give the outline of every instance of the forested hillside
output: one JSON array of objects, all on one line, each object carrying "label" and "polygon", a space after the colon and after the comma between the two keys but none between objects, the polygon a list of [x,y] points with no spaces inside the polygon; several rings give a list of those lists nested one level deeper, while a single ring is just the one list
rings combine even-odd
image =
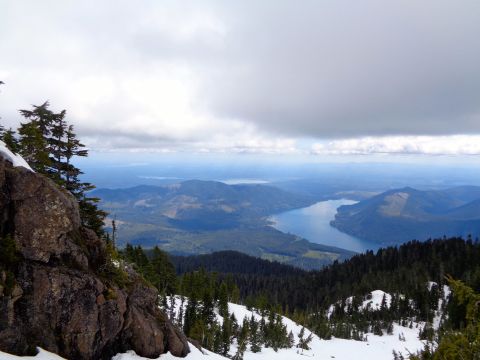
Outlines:
[{"label": "forested hillside", "polygon": [[[209,271],[218,272],[220,276],[231,276],[239,287],[242,299],[263,294],[271,300],[291,309],[314,309],[320,306],[326,306],[343,297],[363,294],[372,290],[381,289],[387,292],[401,292],[407,295],[413,295],[418,291],[423,292],[424,284],[428,281],[434,281],[440,284],[445,283],[445,276],[450,275],[457,279],[464,280],[476,289],[480,289],[480,244],[475,241],[452,238],[432,240],[424,242],[412,241],[398,247],[391,247],[356,255],[347,261],[335,263],[320,271],[308,272],[273,263],[269,263],[235,252],[225,252],[199,256],[185,257],[171,257],[179,272],[193,271],[203,267]],[[252,274],[249,268],[257,268],[259,272]]]},{"label": "forested hillside", "polygon": [[[205,315],[205,304],[212,303],[207,309],[229,301],[240,303],[268,317],[272,312],[286,315],[311,330],[322,339],[334,337],[365,341],[369,333],[379,336],[392,334],[398,326],[419,329],[419,335],[429,346],[423,355],[426,359],[431,355],[436,343],[443,340],[443,335],[463,329],[469,313],[461,296],[452,296],[451,287],[458,289],[460,280],[474,291],[480,290],[480,244],[476,241],[451,238],[423,242],[413,241],[403,245],[357,255],[342,263],[336,262],[320,271],[305,271],[230,251],[198,256],[171,258],[174,264],[162,278],[172,278],[171,292],[163,292],[164,306],[168,314],[176,306],[167,299],[174,294],[182,294],[181,299],[194,299],[185,302],[185,314],[180,314],[185,332],[191,337],[204,339],[205,331],[212,337],[203,345],[214,350],[215,338],[220,340],[224,331],[234,334],[239,323],[228,329],[218,328],[209,316]],[[149,268],[158,259],[159,249],[145,253],[140,247],[129,247],[125,254],[130,261],[140,261],[148,280]],[[277,338],[282,344],[288,344],[287,332]],[[178,280],[173,280],[174,265],[179,275]]]},{"label": "forested hillside", "polygon": [[315,202],[313,197],[293,193],[271,186],[254,184],[246,185],[229,185],[216,181],[190,180],[162,186],[140,186],[124,189],[101,189],[93,191],[91,195],[100,198],[100,207],[110,214],[110,219],[116,219],[117,234],[116,242],[119,247],[123,247],[128,243],[148,248],[158,246],[163,250],[176,255],[194,255],[226,250],[233,250],[270,260],[274,260],[306,269],[318,269],[337,260],[343,260],[351,256],[354,252],[339,248],[310,242],[293,234],[284,233],[272,227],[268,217],[276,213],[310,205]]},{"label": "forested hillside", "polygon": [[480,188],[475,186],[461,186],[442,190],[419,190],[408,187],[390,190],[367,199],[363,200],[356,204],[341,206],[331,224],[340,230],[356,237],[376,242],[384,246],[400,244],[411,239],[424,240],[437,237],[468,236],[468,234],[480,234]]}]

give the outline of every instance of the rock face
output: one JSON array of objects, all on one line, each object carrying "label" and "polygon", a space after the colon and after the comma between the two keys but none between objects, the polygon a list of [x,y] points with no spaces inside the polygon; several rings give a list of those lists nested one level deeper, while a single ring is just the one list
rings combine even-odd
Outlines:
[{"label": "rock face", "polygon": [[146,285],[136,273],[125,265],[111,263],[104,243],[93,232],[81,226],[78,208],[74,198],[43,176],[19,167],[15,168],[7,161],[0,158],[0,241],[9,236],[13,239],[20,254],[13,265],[0,264],[0,350],[20,355],[32,354],[37,346],[70,359],[106,359],[116,353],[131,350],[144,357],[156,357],[168,351],[177,356],[184,357],[189,351],[187,340],[183,334],[175,328],[157,306],[157,291]]}]

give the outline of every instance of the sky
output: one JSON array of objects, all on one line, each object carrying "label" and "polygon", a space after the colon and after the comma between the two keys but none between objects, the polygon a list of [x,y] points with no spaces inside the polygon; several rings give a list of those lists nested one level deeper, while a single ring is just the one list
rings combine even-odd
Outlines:
[{"label": "sky", "polygon": [[146,0],[138,1],[106,0],[102,1],[0,0],[0,79],[6,83],[0,87],[0,120],[3,125],[16,127],[21,119],[18,110],[49,100],[54,111],[66,109],[68,120],[74,124],[80,137],[94,152],[151,152],[162,154],[179,153],[297,155],[322,159],[338,156],[449,156],[470,157],[480,154],[480,2],[476,0],[391,0],[334,0],[272,1]]}]

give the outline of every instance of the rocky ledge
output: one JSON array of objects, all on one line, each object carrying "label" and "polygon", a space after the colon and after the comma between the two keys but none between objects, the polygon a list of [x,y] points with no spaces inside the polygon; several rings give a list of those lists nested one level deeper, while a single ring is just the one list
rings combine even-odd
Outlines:
[{"label": "rocky ledge", "polygon": [[0,157],[0,240],[7,249],[7,241],[13,243],[16,251],[12,259],[6,259],[5,250],[0,265],[0,350],[19,355],[33,354],[38,346],[69,359],[107,359],[116,353],[131,350],[144,357],[154,358],[169,351],[175,356],[184,357],[189,351],[187,339],[167,318],[157,305],[158,292],[144,282],[140,276],[127,266],[112,261],[105,243],[92,231],[81,226],[77,203],[74,198],[47,178],[20,167],[13,167],[11,163]]}]

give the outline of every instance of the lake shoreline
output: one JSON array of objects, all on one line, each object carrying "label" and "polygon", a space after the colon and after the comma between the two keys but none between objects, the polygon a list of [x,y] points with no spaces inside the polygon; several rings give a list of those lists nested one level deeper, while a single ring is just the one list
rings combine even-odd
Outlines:
[{"label": "lake shoreline", "polygon": [[356,203],[356,201],[344,199],[319,201],[307,207],[287,211],[270,216],[266,220],[267,224],[282,232],[289,233],[304,238],[310,242],[322,245],[330,246],[360,253],[369,250],[377,250],[380,246],[378,243],[358,238],[342,232],[331,225],[331,221],[333,221],[338,207],[345,205],[350,205]]}]

